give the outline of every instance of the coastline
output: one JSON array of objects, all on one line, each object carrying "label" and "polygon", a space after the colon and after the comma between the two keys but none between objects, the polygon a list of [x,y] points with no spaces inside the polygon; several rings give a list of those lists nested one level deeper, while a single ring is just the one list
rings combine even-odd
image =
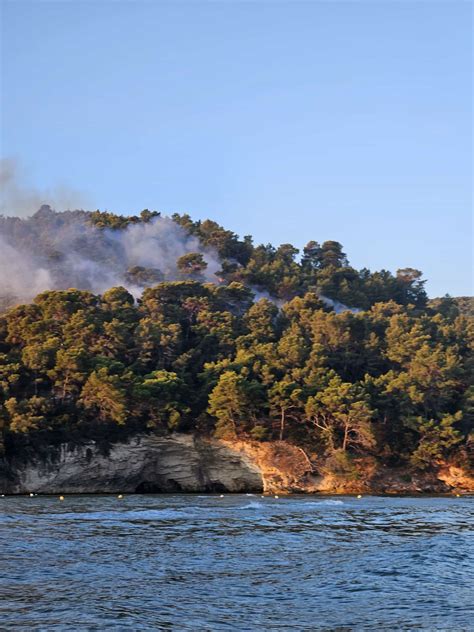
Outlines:
[{"label": "coastline", "polygon": [[286,494],[407,496],[474,494],[474,475],[454,464],[442,463],[438,468],[423,472],[404,467],[387,467],[368,459],[355,460],[355,471],[349,476],[338,475],[327,471],[312,454],[310,458],[302,449],[283,441],[268,442],[219,440],[177,433],[166,437],[139,434],[125,442],[112,443],[106,452],[93,441],[77,447],[63,444],[46,458],[33,459],[27,462],[16,460],[4,464],[0,482],[0,494],[7,495],[41,494],[192,493],[257,493],[265,495]]}]

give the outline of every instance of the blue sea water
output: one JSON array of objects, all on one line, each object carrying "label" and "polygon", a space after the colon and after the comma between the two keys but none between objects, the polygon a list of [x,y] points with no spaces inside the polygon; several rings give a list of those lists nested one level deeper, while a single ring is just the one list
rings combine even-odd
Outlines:
[{"label": "blue sea water", "polygon": [[277,498],[246,495],[132,495],[119,499],[115,496],[67,496],[62,502],[56,497],[0,497],[0,630],[185,630],[309,630],[346,632],[352,630],[474,630],[474,498],[445,497],[401,498],[288,496]]}]

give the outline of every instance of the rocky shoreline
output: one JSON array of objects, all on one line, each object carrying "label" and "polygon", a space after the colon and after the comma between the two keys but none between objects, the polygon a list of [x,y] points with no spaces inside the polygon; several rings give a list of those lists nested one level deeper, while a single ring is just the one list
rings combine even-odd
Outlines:
[{"label": "rocky shoreline", "polygon": [[80,446],[61,445],[59,450],[50,457],[26,463],[9,463],[0,477],[0,494],[110,493],[183,492],[242,492],[346,494],[354,493],[377,494],[425,494],[474,493],[474,475],[454,465],[444,464],[436,470],[422,473],[401,468],[388,468],[377,466],[372,463],[364,464],[359,475],[351,478],[336,476],[323,471],[299,448],[285,442],[222,441],[175,433],[167,437],[139,435],[126,442],[112,444],[106,452],[93,442]]}]

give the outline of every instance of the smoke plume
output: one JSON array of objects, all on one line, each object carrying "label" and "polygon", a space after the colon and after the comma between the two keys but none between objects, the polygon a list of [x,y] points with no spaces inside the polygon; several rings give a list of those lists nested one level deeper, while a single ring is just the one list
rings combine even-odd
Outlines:
[{"label": "smoke plume", "polygon": [[20,217],[26,217],[32,215],[42,204],[49,204],[59,211],[74,208],[83,208],[87,206],[87,201],[84,195],[68,187],[59,185],[53,189],[41,190],[27,184],[26,179],[17,161],[11,158],[1,158],[0,163],[0,215],[6,215]]},{"label": "smoke plume", "polygon": [[38,292],[48,289],[65,289],[73,287],[102,293],[111,287],[121,285],[126,287],[136,296],[140,295],[144,286],[155,284],[134,282],[129,270],[139,267],[156,275],[165,280],[175,280],[183,278],[176,266],[177,259],[188,252],[200,252],[208,266],[202,273],[202,280],[217,282],[216,273],[221,267],[217,254],[203,248],[198,239],[188,233],[170,218],[158,216],[147,222],[133,223],[122,229],[99,228],[90,222],[90,213],[83,211],[56,212],[44,205],[32,217],[23,219],[16,217],[0,217],[0,297],[9,303],[32,299]]},{"label": "smoke plume", "polygon": [[353,313],[358,313],[362,311],[360,308],[352,307],[346,305],[338,301],[332,299],[321,294],[318,294],[319,299],[328,307],[332,308],[337,315],[344,312],[349,311]]},{"label": "smoke plume", "polygon": [[18,297],[23,298],[30,298],[42,291],[48,289],[52,286],[52,280],[48,270],[37,266],[35,260],[26,254],[22,256],[0,236],[0,295],[7,299],[11,297],[12,300]]}]

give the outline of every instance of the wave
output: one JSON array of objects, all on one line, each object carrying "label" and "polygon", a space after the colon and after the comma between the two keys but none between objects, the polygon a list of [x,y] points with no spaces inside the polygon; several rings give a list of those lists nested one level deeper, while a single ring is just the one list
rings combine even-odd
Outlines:
[{"label": "wave", "polygon": [[341,500],[338,500],[326,499],[328,500],[316,501],[309,501],[303,502],[304,507],[317,508],[323,506],[338,506],[346,504]]}]

